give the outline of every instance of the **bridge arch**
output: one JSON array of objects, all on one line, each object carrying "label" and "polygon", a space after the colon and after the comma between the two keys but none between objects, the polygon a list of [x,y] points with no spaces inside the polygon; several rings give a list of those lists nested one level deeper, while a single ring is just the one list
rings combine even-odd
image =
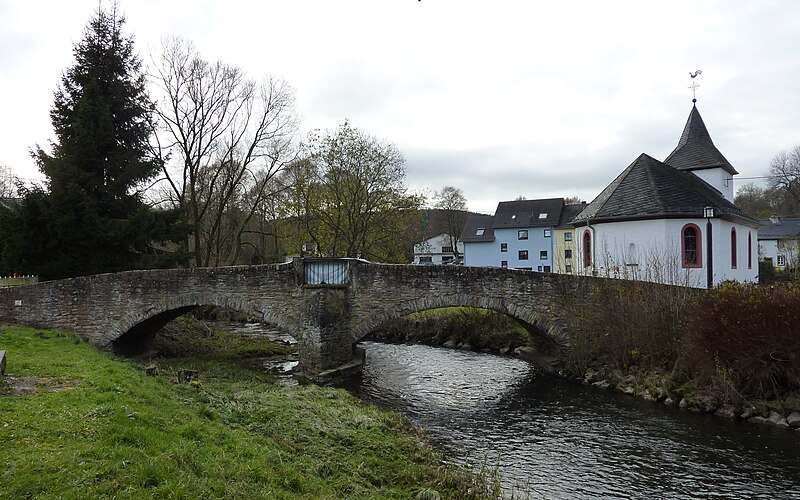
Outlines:
[{"label": "bridge arch", "polygon": [[457,294],[448,294],[434,297],[430,296],[403,301],[390,306],[378,309],[351,330],[353,341],[355,343],[382,325],[410,314],[435,309],[450,307],[468,307],[495,311],[506,315],[522,323],[530,333],[537,348],[548,353],[554,353],[565,346],[565,336],[558,322],[549,317],[547,312],[525,305],[511,304],[503,297],[468,296]]},{"label": "bridge arch", "polygon": [[123,354],[140,352],[149,346],[158,331],[171,321],[202,306],[214,306],[239,311],[251,316],[261,318],[262,322],[278,327],[293,336],[298,336],[298,330],[285,313],[269,303],[244,299],[234,296],[215,294],[174,294],[167,297],[162,297],[157,306],[152,303],[143,303],[134,308],[112,325],[108,333],[108,345],[116,352]]}]

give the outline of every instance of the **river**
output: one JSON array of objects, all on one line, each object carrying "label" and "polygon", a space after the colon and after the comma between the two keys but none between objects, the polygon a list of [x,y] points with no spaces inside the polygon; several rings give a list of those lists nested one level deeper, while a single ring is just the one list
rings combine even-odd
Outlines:
[{"label": "river", "polygon": [[486,466],[499,472],[505,494],[535,498],[800,498],[800,432],[739,422],[692,412],[585,385],[546,374],[523,361],[486,354],[416,345],[403,345],[363,342],[367,355],[362,376],[347,383],[344,387],[365,400],[406,415],[412,423],[426,430],[432,442],[452,461],[478,469]]}]

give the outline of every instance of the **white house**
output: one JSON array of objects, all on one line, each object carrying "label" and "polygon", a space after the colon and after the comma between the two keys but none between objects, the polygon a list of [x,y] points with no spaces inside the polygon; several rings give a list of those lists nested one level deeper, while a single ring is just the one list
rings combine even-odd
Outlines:
[{"label": "white house", "polygon": [[499,203],[494,216],[473,215],[468,218],[460,240],[464,242],[464,264],[470,266],[485,266],[549,272],[553,272],[554,228],[558,226],[564,204],[563,197],[550,199],[506,201]]},{"label": "white house", "polygon": [[779,271],[789,268],[797,267],[800,262],[800,218],[781,218],[777,216],[773,216],[768,219],[762,220],[762,225],[758,231],[758,249],[759,259],[769,261]]},{"label": "white house", "polygon": [[[453,262],[456,254],[452,245],[452,240],[450,235],[446,233],[442,233],[438,235],[427,239],[414,245],[414,255],[413,264],[445,264]],[[464,246],[462,242],[457,240],[456,244],[456,248],[458,255],[463,255],[464,250]]]},{"label": "white house", "polygon": [[585,274],[621,277],[704,288],[728,280],[745,282],[758,280],[757,250],[759,222],[733,204],[733,177],[737,172],[715,146],[695,105],[692,109],[677,146],[663,162],[643,153],[609,184],[571,223],[575,228],[575,237],[578,271]]}]

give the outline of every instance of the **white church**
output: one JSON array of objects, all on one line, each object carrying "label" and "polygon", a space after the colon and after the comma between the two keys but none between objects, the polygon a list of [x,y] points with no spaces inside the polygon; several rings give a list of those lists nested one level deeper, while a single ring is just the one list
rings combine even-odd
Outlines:
[{"label": "white church", "polygon": [[754,282],[758,280],[758,221],[733,204],[733,177],[738,173],[714,144],[693,99],[693,106],[677,146],[662,162],[643,153],[616,177],[570,224],[575,227],[576,271],[580,274],[636,279],[702,288],[710,287],[727,280]]}]

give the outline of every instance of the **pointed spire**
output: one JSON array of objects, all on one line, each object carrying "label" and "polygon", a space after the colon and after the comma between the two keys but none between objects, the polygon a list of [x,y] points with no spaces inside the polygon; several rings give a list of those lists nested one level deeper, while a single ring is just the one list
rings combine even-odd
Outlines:
[{"label": "pointed spire", "polygon": [[693,106],[677,146],[663,162],[679,170],[691,170],[720,167],[732,175],[739,174],[713,143],[712,139],[696,106],[696,99],[693,99]]},{"label": "pointed spire", "polygon": [[[693,104],[693,107],[690,113],[681,136],[677,147],[679,148],[689,143],[708,143],[713,145],[713,142],[709,133],[697,109],[696,104]],[[693,103],[696,103],[696,99],[693,99]]]}]

